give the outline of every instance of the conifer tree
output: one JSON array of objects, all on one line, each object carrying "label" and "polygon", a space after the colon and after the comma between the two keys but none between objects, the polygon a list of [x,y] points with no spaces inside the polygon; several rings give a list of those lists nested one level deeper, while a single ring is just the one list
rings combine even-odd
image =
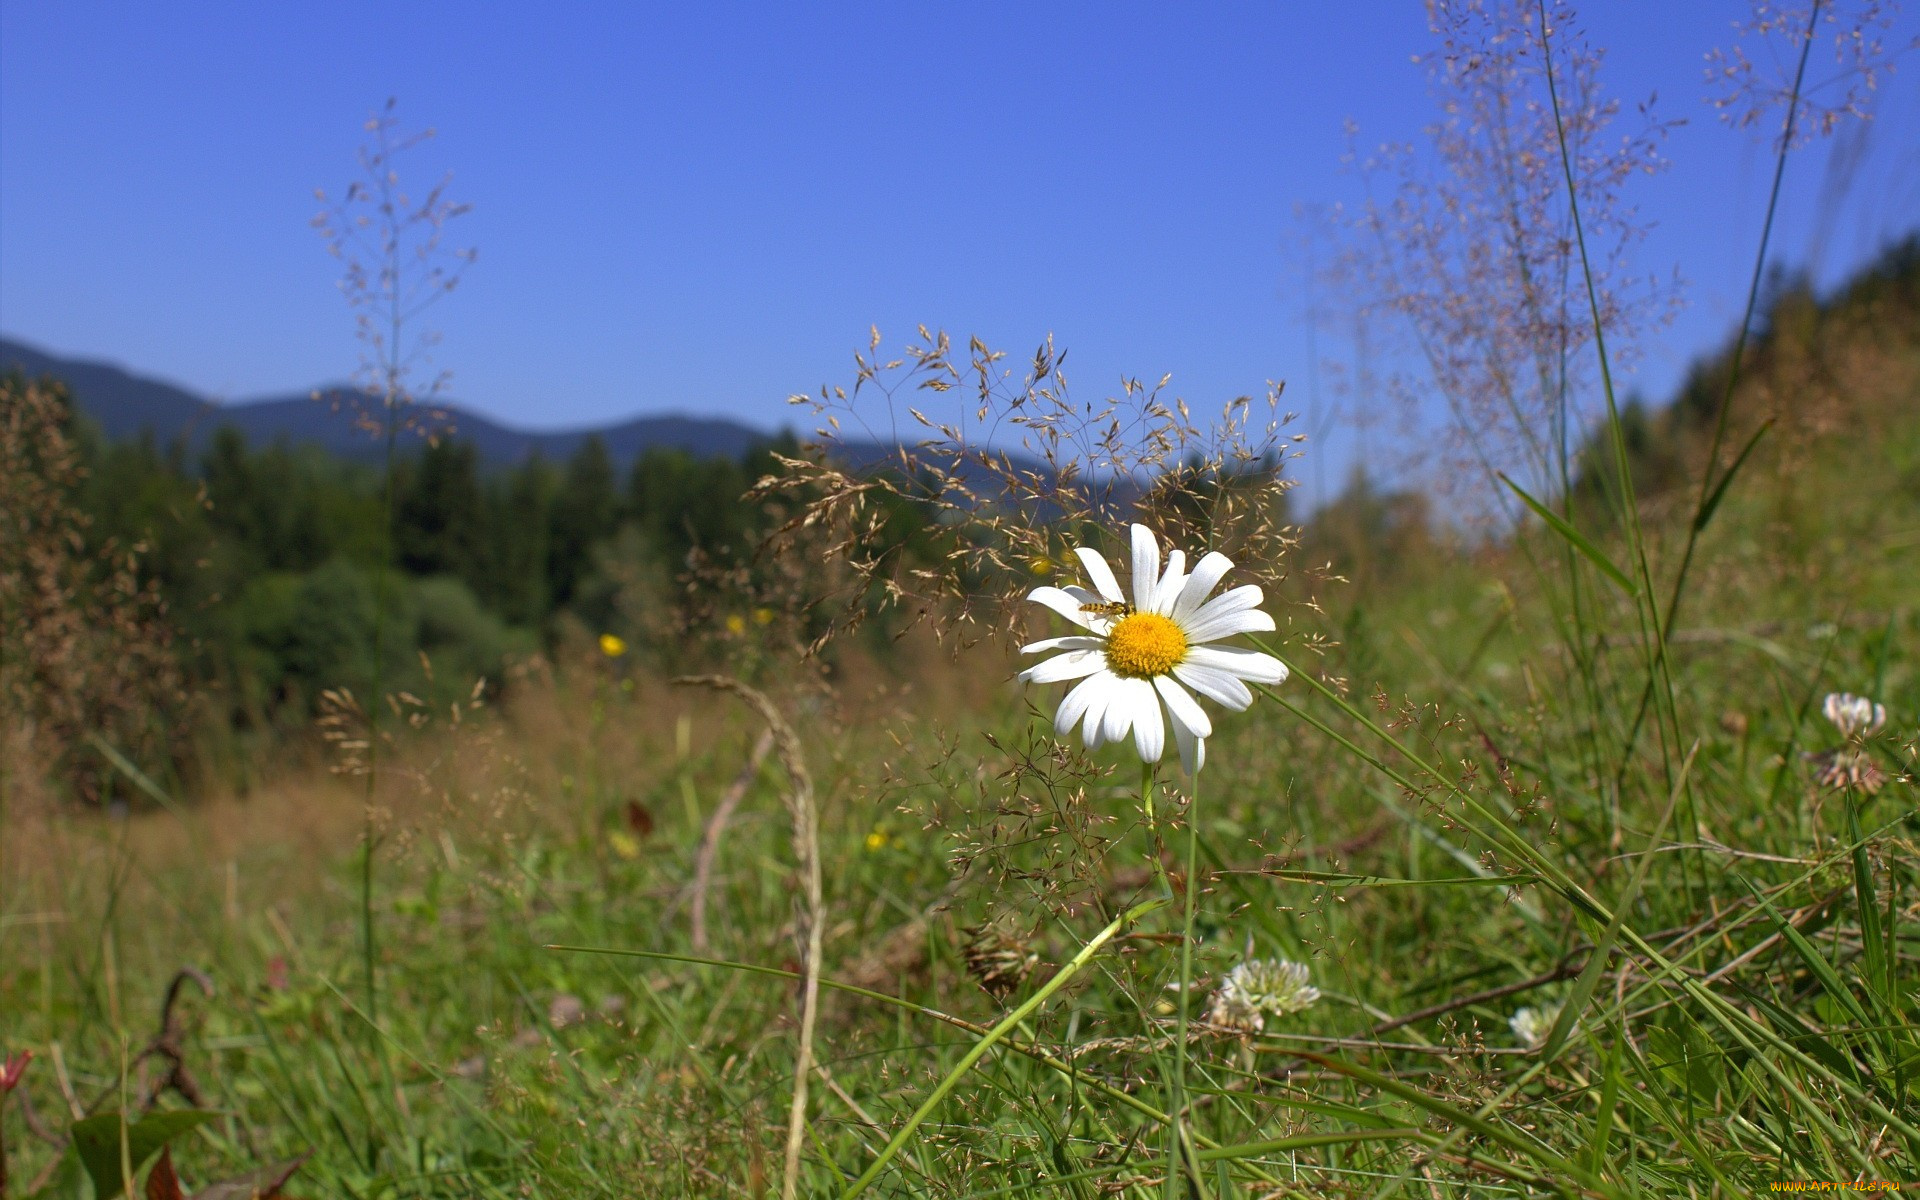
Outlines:
[{"label": "conifer tree", "polygon": [[569,460],[550,510],[547,564],[547,588],[550,601],[556,606],[566,604],[589,568],[593,544],[614,531],[619,515],[619,500],[615,488],[613,467],[603,442],[597,435],[588,437]]}]

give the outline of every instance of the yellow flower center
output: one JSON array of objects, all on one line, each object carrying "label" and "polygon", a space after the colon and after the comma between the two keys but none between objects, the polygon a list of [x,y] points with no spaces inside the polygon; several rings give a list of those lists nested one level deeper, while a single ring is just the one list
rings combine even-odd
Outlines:
[{"label": "yellow flower center", "polygon": [[1166,616],[1148,612],[1134,612],[1122,618],[1108,633],[1105,653],[1110,668],[1121,677],[1148,678],[1166,673],[1183,660],[1188,648],[1187,638],[1180,626]]}]

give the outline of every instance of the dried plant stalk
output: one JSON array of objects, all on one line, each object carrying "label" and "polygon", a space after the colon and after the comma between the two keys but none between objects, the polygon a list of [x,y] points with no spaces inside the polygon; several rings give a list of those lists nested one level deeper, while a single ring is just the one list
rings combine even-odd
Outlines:
[{"label": "dried plant stalk", "polygon": [[733,813],[758,775],[765,758],[772,746],[774,734],[770,727],[757,738],[742,769],[723,794],[705,828],[697,854],[694,876],[691,886],[690,919],[691,946],[696,954],[706,954],[709,948],[706,914],[711,875],[720,842]]},{"label": "dried plant stalk", "polygon": [[727,675],[699,675],[675,678],[678,684],[710,687],[734,694],[754,710],[767,724],[779,749],[782,764],[790,779],[784,796],[792,823],[793,846],[803,885],[802,939],[803,945],[801,1021],[788,1126],[782,1200],[792,1200],[797,1194],[797,1176],[806,1120],[808,1081],[813,1069],[813,1041],[817,1021],[820,970],[824,935],[824,904],[813,786],[798,737],[767,695]]}]

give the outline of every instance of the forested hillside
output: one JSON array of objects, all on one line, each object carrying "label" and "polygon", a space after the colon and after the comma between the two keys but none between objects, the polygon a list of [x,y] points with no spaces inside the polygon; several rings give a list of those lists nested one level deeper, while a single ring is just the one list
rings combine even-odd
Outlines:
[{"label": "forested hillside", "polygon": [[[786,510],[745,493],[799,447],[789,437],[729,458],[661,448],[643,452],[623,471],[600,437],[587,436],[566,460],[490,463],[470,438],[403,438],[389,483],[373,462],[310,445],[251,444],[239,428],[219,427],[198,451],[190,438],[108,437],[75,407],[61,380],[46,379],[77,467],[66,488],[90,556],[123,555],[157,600],[152,627],[168,630],[168,655],[185,681],[181,720],[229,766],[289,732],[308,729],[323,689],[405,691],[432,705],[506,686],[516,666],[586,653],[604,633],[644,660],[688,665],[700,635],[751,619],[770,620],[776,587],[755,551]],[[1909,239],[1828,298],[1783,281],[1746,356],[1755,402],[1740,405],[1738,446],[1768,416],[1781,454],[1867,400],[1835,388],[1840,356],[1869,341],[1881,355],[1920,314],[1920,249]],[[1417,488],[1389,489],[1364,470],[1301,528],[1300,561],[1328,565],[1370,599],[1380,586],[1416,582],[1444,568],[1455,539]],[[1657,509],[1680,481],[1694,478],[1725,388],[1730,349],[1699,363],[1673,401],[1655,408],[1629,404],[1622,420],[1639,494]],[[1600,519],[1604,473],[1584,468],[1574,485],[1589,518]],[[887,539],[904,547],[927,520],[908,504],[889,521]],[[28,381],[17,374],[5,386],[8,405],[16,405]],[[818,612],[781,611],[781,620],[818,621]],[[1580,461],[1606,461],[1596,440]]]}]

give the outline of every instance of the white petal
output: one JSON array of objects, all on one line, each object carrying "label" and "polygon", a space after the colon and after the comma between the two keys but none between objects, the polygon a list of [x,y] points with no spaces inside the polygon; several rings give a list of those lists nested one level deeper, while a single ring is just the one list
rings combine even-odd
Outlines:
[{"label": "white petal", "polygon": [[1109,602],[1120,602],[1124,600],[1124,595],[1113,572],[1104,557],[1092,548],[1080,547],[1074,549],[1090,581],[1103,599]]},{"label": "white petal", "polygon": [[1118,679],[1109,672],[1101,672],[1089,677],[1069,691],[1055,714],[1055,733],[1062,737],[1069,735],[1081,718],[1093,713],[1088,724],[1096,730],[1100,719],[1098,714],[1104,711],[1105,699],[1111,687]]},{"label": "white petal", "polygon": [[1185,553],[1178,549],[1171,549],[1168,555],[1166,569],[1156,586],[1153,611],[1169,616],[1178,597],[1185,579]]},{"label": "white petal", "polygon": [[1098,649],[1105,645],[1104,639],[1098,637],[1085,635],[1072,635],[1045,639],[1029,644],[1021,648],[1021,654],[1037,653],[1057,649]]},{"label": "white petal", "polygon": [[1143,524],[1132,524],[1132,584],[1135,607],[1142,611],[1153,611],[1154,594],[1159,574],[1159,549],[1154,535]]},{"label": "white petal", "polygon": [[1093,628],[1092,615],[1082,611],[1082,601],[1064,589],[1049,585],[1034,589],[1028,596],[1029,601],[1042,604],[1084,628]]},{"label": "white petal", "polygon": [[1211,721],[1204,710],[1172,676],[1154,676],[1153,683],[1156,690],[1165,702],[1176,731],[1183,727],[1197,737],[1204,738],[1212,733]]},{"label": "white petal", "polygon": [[1022,672],[1019,677],[1024,683],[1046,684],[1081,678],[1105,668],[1105,656],[1099,649],[1082,649],[1069,651],[1035,665]]},{"label": "white petal", "polygon": [[1137,717],[1136,708],[1137,694],[1130,685],[1135,681],[1128,679],[1121,679],[1104,713],[1101,731],[1102,742],[1119,742],[1126,737]]},{"label": "white petal", "polygon": [[[1118,692],[1112,683],[1106,689],[1097,694],[1082,724],[1083,745],[1090,751],[1098,749],[1104,742],[1104,718],[1108,707],[1117,700]],[[1116,678],[1113,683],[1119,683]]]},{"label": "white petal", "polygon": [[1243,679],[1265,684],[1276,684],[1284,681],[1289,673],[1286,665],[1273,656],[1257,651],[1235,647],[1206,646],[1190,648],[1186,661],[1196,665],[1217,668]]},{"label": "white petal", "polygon": [[1263,592],[1259,584],[1246,584],[1223,593],[1191,612],[1188,622],[1193,623],[1205,621],[1215,616],[1258,607],[1263,601]]},{"label": "white petal", "polygon": [[1108,714],[1114,706],[1122,702],[1124,695],[1124,680],[1108,671],[1093,677],[1104,681],[1104,685],[1095,695],[1093,702],[1089,705],[1083,724],[1083,740],[1088,750],[1097,749],[1110,739],[1106,734],[1106,722]]},{"label": "white petal", "polygon": [[1197,737],[1177,721],[1174,725],[1175,740],[1178,747],[1183,769],[1190,777],[1196,775],[1204,764],[1205,758],[1205,738]]},{"label": "white petal", "polygon": [[1202,557],[1184,583],[1170,615],[1177,620],[1198,609],[1206,600],[1208,595],[1232,566],[1231,560],[1218,552],[1210,552]]},{"label": "white petal", "polygon": [[1227,613],[1201,620],[1191,620],[1184,630],[1190,644],[1203,644],[1241,633],[1274,631],[1276,626],[1272,616],[1261,609]]},{"label": "white petal", "polygon": [[1155,695],[1155,688],[1145,679],[1132,679],[1127,682],[1135,694],[1134,709],[1134,731],[1136,748],[1143,762],[1151,763],[1159,761],[1164,750],[1165,734],[1160,704]]},{"label": "white petal", "polygon": [[1204,696],[1236,711],[1245,710],[1252,702],[1252,693],[1238,677],[1217,667],[1206,665],[1189,660],[1175,666],[1172,671],[1176,678]]}]

